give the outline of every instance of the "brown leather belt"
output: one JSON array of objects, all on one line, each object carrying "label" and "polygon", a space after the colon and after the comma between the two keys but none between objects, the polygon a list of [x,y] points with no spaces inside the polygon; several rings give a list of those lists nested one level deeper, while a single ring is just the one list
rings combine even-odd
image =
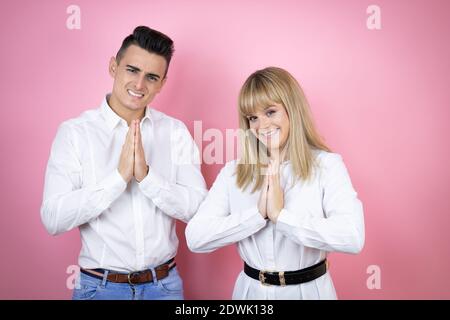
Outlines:
[{"label": "brown leather belt", "polygon": [[[112,282],[119,283],[127,283],[131,285],[153,282],[153,275],[151,270],[147,269],[142,271],[132,272],[126,274],[122,273],[118,273],[113,271],[109,271],[107,276],[107,280]],[[176,266],[176,264],[173,258],[161,265],[160,265],[155,268],[156,279],[160,280],[168,276],[171,269]],[[85,274],[95,277],[99,279],[103,279],[104,273],[108,270],[102,269],[85,269],[81,268],[80,271]]]}]

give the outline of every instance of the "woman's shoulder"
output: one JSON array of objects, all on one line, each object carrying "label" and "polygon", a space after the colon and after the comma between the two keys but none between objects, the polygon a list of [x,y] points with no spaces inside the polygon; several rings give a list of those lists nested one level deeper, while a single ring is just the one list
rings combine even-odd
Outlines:
[{"label": "woman's shoulder", "polygon": [[220,178],[226,178],[230,179],[230,182],[236,183],[236,177],[239,163],[240,164],[241,164],[240,159],[235,159],[225,163],[225,164],[221,169],[218,175],[222,177]]},{"label": "woman's shoulder", "polygon": [[343,159],[341,155],[337,153],[325,151],[326,150],[314,150],[313,153],[317,162],[317,163],[321,169],[328,169],[333,167],[336,165],[341,164],[343,163]]},{"label": "woman's shoulder", "polygon": [[236,170],[237,160],[233,160],[225,163],[222,168],[221,167],[218,173],[216,179],[220,177],[221,178],[233,177],[235,174]]},{"label": "woman's shoulder", "polygon": [[235,160],[231,160],[233,161],[226,162],[222,168],[221,168],[216,176],[214,183],[215,184],[217,184],[234,185],[236,178],[236,174],[235,176],[236,171],[236,167],[237,161]]}]

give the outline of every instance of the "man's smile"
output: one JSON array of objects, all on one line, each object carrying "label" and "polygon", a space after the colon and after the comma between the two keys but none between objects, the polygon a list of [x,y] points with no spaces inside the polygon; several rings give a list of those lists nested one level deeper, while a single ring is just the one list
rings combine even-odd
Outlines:
[{"label": "man's smile", "polygon": [[144,94],[130,90],[129,88],[127,91],[129,95],[134,97],[141,98],[145,95]]}]

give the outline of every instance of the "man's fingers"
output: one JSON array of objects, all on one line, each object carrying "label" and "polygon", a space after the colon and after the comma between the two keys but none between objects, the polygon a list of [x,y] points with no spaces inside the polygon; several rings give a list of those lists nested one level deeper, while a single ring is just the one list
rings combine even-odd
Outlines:
[{"label": "man's fingers", "polygon": [[133,119],[130,123],[126,138],[123,148],[123,153],[124,151],[127,155],[127,156],[132,158],[134,154],[134,144],[135,124]]},{"label": "man's fingers", "polygon": [[124,147],[128,144],[130,140],[131,130],[131,123],[130,125],[127,132],[125,139]]},{"label": "man's fingers", "polygon": [[137,121],[136,128],[136,134],[135,147],[139,152],[143,152],[142,138],[139,121]]},{"label": "man's fingers", "polygon": [[136,120],[136,136],[139,142],[140,142],[141,138],[140,124],[139,120]]},{"label": "man's fingers", "polygon": [[133,139],[133,133],[134,121],[131,121],[128,129],[125,141],[125,144],[129,144],[133,141],[132,137]]},{"label": "man's fingers", "polygon": [[141,145],[141,137],[140,126],[139,121],[136,121],[136,137],[135,141],[136,149],[139,149]]},{"label": "man's fingers", "polygon": [[132,126],[130,126],[127,132],[124,143],[122,147],[122,154],[127,154],[129,153],[130,145],[131,127]]},{"label": "man's fingers", "polygon": [[132,133],[133,141],[135,140],[136,132],[136,124],[137,120],[133,120],[132,123],[131,129],[132,127]]}]

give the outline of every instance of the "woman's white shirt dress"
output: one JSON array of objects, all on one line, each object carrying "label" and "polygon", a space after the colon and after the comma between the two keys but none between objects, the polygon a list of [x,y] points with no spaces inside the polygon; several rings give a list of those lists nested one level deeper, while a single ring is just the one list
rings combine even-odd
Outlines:
[{"label": "woman's white shirt dress", "polygon": [[[236,160],[229,162],[222,168],[206,198],[195,215],[190,221],[186,229],[186,237],[189,248],[194,252],[210,252],[224,246],[237,243],[240,256],[248,265],[259,270],[274,271],[294,271],[311,266],[325,259],[328,252],[359,253],[363,247],[365,237],[364,228],[363,207],[353,187],[347,170],[340,155],[323,151],[315,151],[319,167],[309,182],[299,181],[292,185],[291,180],[293,174],[291,165],[288,160],[281,165],[280,174],[281,185],[284,191],[284,208],[280,213],[277,223],[264,219],[259,212],[257,207],[260,191],[251,193],[251,187],[243,191],[236,186]],[[336,293],[329,272],[315,280],[303,284],[283,286],[265,285],[241,272],[237,278],[232,299],[337,299]]]}]

